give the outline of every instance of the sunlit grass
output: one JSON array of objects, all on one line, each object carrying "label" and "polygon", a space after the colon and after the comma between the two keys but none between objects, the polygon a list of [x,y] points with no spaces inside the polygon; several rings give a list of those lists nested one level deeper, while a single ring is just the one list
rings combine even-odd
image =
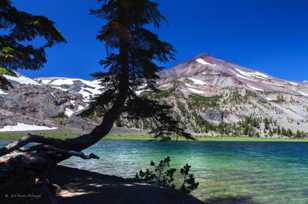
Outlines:
[{"label": "sunlit grass", "polygon": [[[236,141],[241,142],[308,142],[308,138],[260,138],[256,137],[238,136],[196,136],[194,141],[223,141],[228,142],[228,141],[232,142]],[[41,131],[19,132],[0,132],[0,139],[6,139],[15,140],[20,138],[28,133],[50,137],[60,139],[66,139],[78,137],[81,134],[77,132],[69,130],[54,130],[50,131]],[[143,134],[145,135],[140,135],[118,134],[110,134],[102,139],[109,140],[139,140],[146,141],[155,140],[154,136]],[[191,141],[184,138],[178,137],[173,137],[172,140],[175,141]]]},{"label": "sunlit grass", "polygon": [[29,133],[33,134],[38,135],[60,139],[64,139],[77,137],[80,134],[76,132],[67,130],[57,130],[55,131],[39,131],[21,132],[0,132],[0,139],[7,139],[14,140],[19,139]]}]

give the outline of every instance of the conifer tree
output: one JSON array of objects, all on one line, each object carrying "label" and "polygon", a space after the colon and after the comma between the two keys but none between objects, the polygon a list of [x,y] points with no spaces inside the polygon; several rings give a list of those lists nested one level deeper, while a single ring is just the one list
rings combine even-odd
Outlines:
[{"label": "conifer tree", "polygon": [[179,134],[187,136],[182,129],[178,128],[177,121],[172,118],[169,106],[160,104],[160,102],[148,99],[136,93],[143,90],[158,91],[156,81],[159,78],[157,74],[162,68],[158,63],[163,63],[168,61],[174,59],[174,48],[168,43],[160,40],[158,36],[145,27],[149,25],[159,28],[161,22],[166,21],[165,17],[161,15],[158,9],[158,4],[150,0],[105,0],[103,6],[96,10],[92,11],[93,14],[107,21],[106,25],[103,26],[96,39],[104,42],[109,52],[106,58],[101,61],[104,70],[93,75],[101,81],[105,91],[94,100],[86,114],[94,113],[104,115],[104,122],[95,130],[105,134],[109,131],[114,122],[121,115],[125,115],[130,120],[138,120],[142,118],[148,118],[154,125],[153,133],[160,137],[164,137],[171,134]]}]

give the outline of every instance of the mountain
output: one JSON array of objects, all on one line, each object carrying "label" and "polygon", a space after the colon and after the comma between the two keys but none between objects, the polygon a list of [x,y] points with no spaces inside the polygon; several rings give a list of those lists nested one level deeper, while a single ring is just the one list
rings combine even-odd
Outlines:
[{"label": "mountain", "polygon": [[[162,89],[169,93],[169,103],[172,102],[178,114],[178,118],[184,119],[183,123],[195,132],[206,132],[217,131],[225,133],[222,129],[226,129],[228,134],[237,129],[234,134],[248,134],[273,135],[278,131],[286,131],[290,128],[293,133],[299,131],[308,131],[307,123],[308,121],[308,87],[303,84],[279,79],[266,74],[231,63],[206,55],[201,55],[188,62],[178,65],[174,68],[165,70],[160,73],[161,78],[160,85]],[[172,99],[175,94],[177,96]]]},{"label": "mountain", "polygon": [[83,100],[88,102],[93,96],[100,93],[100,89],[101,87],[98,80],[90,81],[85,80],[81,79],[68,78],[60,77],[49,77],[45,78],[39,78],[35,79],[38,83],[62,90],[68,92],[80,94],[80,95],[85,99]]},{"label": "mountain", "polygon": [[[187,80],[188,82],[186,89],[188,92],[192,92],[198,94],[212,93],[208,91],[213,87],[213,94],[217,94],[218,89],[220,90],[224,88],[240,88],[252,91],[269,93],[270,92],[278,92],[292,94],[296,95],[307,96],[308,90],[300,84],[293,82],[279,79],[260,72],[220,60],[207,55],[202,55],[188,62],[179,65],[171,69],[162,71],[160,76],[167,81],[174,80],[184,81]],[[190,86],[198,86],[198,90]]]},{"label": "mountain", "polygon": [[[173,106],[174,116],[180,121],[183,127],[196,134],[231,134],[273,136],[303,136],[304,132],[308,132],[308,82],[298,83],[280,79],[258,71],[240,66],[208,55],[199,55],[191,60],[160,72],[161,79],[157,82],[161,90],[158,94],[145,90],[137,94],[143,94]],[[0,90],[0,100],[6,102],[0,104],[0,117],[8,113],[4,112],[10,110],[11,120],[0,120],[0,132],[2,127],[19,123],[45,126],[50,127],[71,127],[75,128],[79,125],[89,128],[96,123],[80,118],[77,113],[85,108],[92,97],[100,92],[101,87],[98,81],[91,81],[59,77],[30,79],[20,75],[16,77],[5,76],[14,83],[14,88],[6,92]],[[126,127],[147,129],[152,125],[150,121],[125,121],[120,123]],[[23,115],[22,119],[13,115]],[[62,116],[60,121],[58,115]]]},{"label": "mountain", "polygon": [[40,82],[18,74],[17,76],[12,76],[4,75],[12,84],[13,88],[7,90],[0,90],[0,132],[14,130],[18,131],[27,130],[41,130],[63,128],[67,128],[79,130],[86,130],[92,128],[95,123],[79,117],[75,114],[81,111],[88,105],[85,101],[85,99],[82,95],[49,86],[47,86]]}]

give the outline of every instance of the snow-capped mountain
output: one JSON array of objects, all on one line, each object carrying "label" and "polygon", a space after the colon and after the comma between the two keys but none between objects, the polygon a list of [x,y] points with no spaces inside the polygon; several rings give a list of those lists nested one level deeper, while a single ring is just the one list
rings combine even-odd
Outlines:
[{"label": "snow-capped mountain", "polygon": [[6,79],[14,83],[16,83],[26,85],[33,85],[40,86],[41,84],[36,81],[32,79],[22,75],[18,73],[16,73],[16,76],[12,76],[6,75],[5,76]]},{"label": "snow-capped mountain", "polygon": [[[258,134],[262,136],[275,136],[283,129],[291,129],[295,135],[296,130],[308,132],[308,82],[299,83],[280,79],[261,72],[231,63],[206,55],[200,55],[187,62],[178,65],[170,69],[165,69],[159,73],[161,79],[157,82],[163,93],[159,94],[152,94],[147,91],[142,92],[138,91],[138,94],[150,95],[173,106],[174,116],[180,120],[183,127],[193,132],[203,134],[247,134],[248,129],[250,134]],[[71,127],[78,128],[78,126],[90,127],[89,122],[79,117],[78,113],[87,107],[89,100],[102,91],[98,80],[89,81],[81,79],[54,77],[31,79],[19,74],[17,77],[11,76],[4,76],[13,83],[14,88],[7,91],[0,89],[0,130],[9,126],[41,125],[49,128],[60,127]],[[150,123],[142,121],[126,121],[124,126],[148,129]],[[255,127],[246,127],[252,120]]]},{"label": "snow-capped mountain", "polygon": [[47,77],[45,78],[39,78],[35,79],[37,82],[41,84],[50,86],[61,90],[75,93],[79,93],[86,101],[88,101],[96,95],[100,93],[101,86],[98,80],[89,81],[87,80],[71,78],[57,77]]},{"label": "snow-capped mountain", "polygon": [[16,73],[16,76],[12,76],[4,75],[5,78],[9,80],[13,87],[8,90],[0,90],[0,132],[7,131],[49,130],[60,128],[68,128],[72,129],[85,130],[93,127],[94,123],[83,119],[76,115],[88,106],[86,99],[88,99],[87,95],[76,94],[69,89],[66,91],[54,87],[48,86],[40,82]]},{"label": "snow-capped mountain", "polygon": [[[210,122],[216,124],[224,123],[241,125],[248,117],[258,120],[261,126],[259,129],[264,128],[263,120],[270,121],[274,124],[269,133],[284,128],[298,131],[308,131],[308,87],[301,83],[283,80],[255,70],[247,68],[206,55],[201,55],[189,61],[178,65],[173,68],[164,70],[160,74],[161,78],[160,83],[160,87],[168,93],[173,92],[166,101],[174,106],[175,112],[179,113],[178,118],[189,118],[182,123],[195,131],[200,132],[205,131],[202,127],[205,123]],[[266,131],[257,133],[267,135]],[[191,97],[196,95],[200,97]]]},{"label": "snow-capped mountain", "polygon": [[186,90],[188,92],[192,92],[198,94],[217,94],[217,89],[221,89],[230,87],[235,88],[241,88],[253,91],[269,93],[270,92],[276,92],[287,93],[297,95],[308,96],[308,89],[299,83],[279,79],[263,73],[234,64],[206,55],[201,55],[188,62],[179,65],[171,69],[165,70],[161,72],[161,76],[164,80],[165,86],[171,81],[175,79],[185,82]]}]

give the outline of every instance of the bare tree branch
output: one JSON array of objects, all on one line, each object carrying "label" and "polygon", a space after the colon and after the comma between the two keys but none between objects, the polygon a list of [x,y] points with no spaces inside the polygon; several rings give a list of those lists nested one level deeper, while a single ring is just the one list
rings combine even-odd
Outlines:
[{"label": "bare tree branch", "polygon": [[31,143],[36,143],[50,145],[58,148],[62,148],[63,144],[63,140],[59,139],[48,138],[41,136],[29,134],[16,141],[11,143],[4,147],[0,149],[0,157],[4,155],[8,154],[21,148]]},{"label": "bare tree branch", "polygon": [[[63,142],[63,140],[59,140],[36,135],[28,134],[28,135],[17,141],[9,144],[5,147],[0,149],[0,156],[2,156],[10,153],[17,150],[24,152],[30,152],[34,151],[43,150],[42,149],[55,151],[56,153],[60,153],[65,155],[68,156],[74,156],[79,157],[83,159],[98,159],[100,158],[96,155],[92,153],[88,155],[78,151],[63,149],[59,146],[63,146],[59,143]],[[37,146],[33,146],[27,149],[23,149],[21,148],[31,143],[45,144],[43,146],[39,145]]]},{"label": "bare tree branch", "polygon": [[[64,154],[68,156],[74,156],[79,157],[86,160],[93,159],[98,159],[100,158],[96,155],[92,153],[88,155],[82,152],[71,150],[66,150],[62,149],[47,145],[44,145],[43,148],[49,150],[55,151],[56,153],[60,153]],[[30,150],[33,151],[33,150],[34,149]],[[39,147],[41,146],[36,146]]]}]

